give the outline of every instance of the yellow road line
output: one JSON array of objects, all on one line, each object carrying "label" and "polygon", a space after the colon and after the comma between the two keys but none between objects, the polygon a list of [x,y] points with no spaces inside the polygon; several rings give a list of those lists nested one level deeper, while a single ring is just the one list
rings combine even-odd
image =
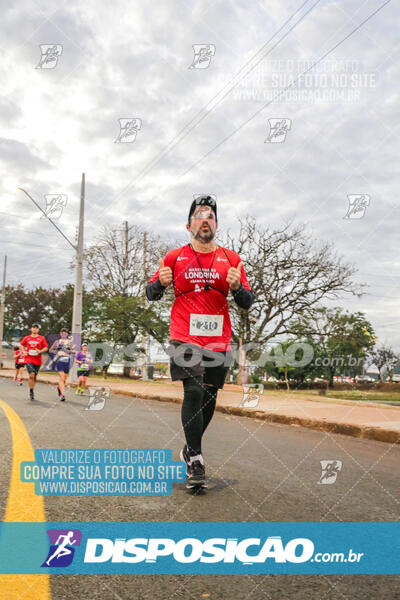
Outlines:
[{"label": "yellow road line", "polygon": [[[20,461],[34,461],[34,453],[29,436],[22,421],[16,412],[6,403],[0,399],[0,405],[8,420],[11,431],[13,455],[9,490],[4,522],[46,522],[43,496],[35,495],[34,484],[20,482]],[[50,586],[50,578],[48,574],[41,575],[0,575],[0,600],[47,600],[51,599]]]}]

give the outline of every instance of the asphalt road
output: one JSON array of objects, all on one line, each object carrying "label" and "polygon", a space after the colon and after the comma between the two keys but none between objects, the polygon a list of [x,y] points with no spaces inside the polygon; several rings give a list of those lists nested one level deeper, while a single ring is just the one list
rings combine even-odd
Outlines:
[{"label": "asphalt road", "polygon": [[[335,521],[397,521],[399,517],[399,481],[400,447],[384,443],[359,439],[287,425],[271,424],[265,421],[216,413],[206,435],[203,449],[210,483],[209,492],[200,496],[192,495],[182,483],[174,484],[173,495],[164,497],[45,497],[47,521]],[[131,600],[154,599],[267,600],[400,599],[400,576],[304,575],[299,576],[281,575],[181,575],[77,576],[51,575],[52,600]],[[0,378],[0,397],[16,411],[25,425],[34,448],[171,448],[176,461],[183,443],[179,405],[114,395],[101,411],[84,411],[88,398],[76,396],[68,389],[66,403],[59,403],[54,386],[37,384],[35,402],[28,401],[27,386],[17,387],[14,382]],[[0,409],[0,507],[4,515],[11,465],[11,438],[7,420]],[[321,472],[320,459],[342,460],[342,468],[334,485],[317,485]]]}]

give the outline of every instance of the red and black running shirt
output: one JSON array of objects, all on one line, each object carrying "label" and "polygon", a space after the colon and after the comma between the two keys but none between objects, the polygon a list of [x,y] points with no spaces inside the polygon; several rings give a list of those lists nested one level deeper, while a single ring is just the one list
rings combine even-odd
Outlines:
[{"label": "red and black running shirt", "polygon": [[25,354],[20,350],[16,350],[15,349],[14,354],[15,363],[22,364],[26,363],[25,362]]},{"label": "red and black running shirt", "polygon": [[20,343],[21,346],[26,347],[25,363],[29,363],[37,365],[42,365],[42,355],[38,351],[48,347],[47,341],[44,336],[38,335],[36,336],[30,335],[24,337]]},{"label": "red and black running shirt", "polygon": [[[239,255],[234,251],[218,246],[216,251],[205,253],[195,252],[191,245],[188,244],[182,247],[169,251],[164,258],[164,266],[172,268],[175,299],[171,312],[170,333],[170,340],[177,340],[188,343],[193,343],[202,347],[213,343],[213,350],[220,351],[230,350],[231,324],[229,316],[227,299],[230,289],[226,279],[229,268],[233,267],[237,268],[241,260]],[[190,333],[191,315],[212,315],[223,316],[222,335],[194,335]],[[242,265],[241,272],[241,288],[252,292]],[[148,283],[156,282],[159,275],[159,268]],[[208,281],[210,289],[205,289]]]}]

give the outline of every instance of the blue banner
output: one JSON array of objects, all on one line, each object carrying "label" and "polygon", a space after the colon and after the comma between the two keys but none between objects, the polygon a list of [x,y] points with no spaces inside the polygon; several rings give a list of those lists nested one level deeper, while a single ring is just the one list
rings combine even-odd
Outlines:
[{"label": "blue banner", "polygon": [[79,523],[3,523],[0,527],[0,574],[38,574],[46,572],[56,574],[266,574],[400,574],[400,523],[335,523],[195,522],[136,522],[105,522]]},{"label": "blue banner", "polygon": [[173,461],[171,449],[35,449],[35,461],[23,461],[20,465],[21,481],[28,483],[34,482],[36,494],[46,496],[123,495],[171,495],[173,482],[184,482],[186,478],[186,465],[181,461]]}]

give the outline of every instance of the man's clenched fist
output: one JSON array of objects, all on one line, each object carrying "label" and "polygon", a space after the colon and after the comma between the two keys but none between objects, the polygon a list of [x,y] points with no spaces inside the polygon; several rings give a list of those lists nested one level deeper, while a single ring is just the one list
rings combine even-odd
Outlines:
[{"label": "man's clenched fist", "polygon": [[172,271],[170,267],[164,267],[164,263],[163,259],[160,259],[159,276],[160,283],[165,287],[167,287],[172,281],[173,276],[172,275]]},{"label": "man's clenched fist", "polygon": [[227,274],[227,279],[226,279],[229,285],[230,289],[235,290],[239,289],[241,282],[241,274],[242,262],[240,262],[237,268],[233,267],[230,267]]}]

